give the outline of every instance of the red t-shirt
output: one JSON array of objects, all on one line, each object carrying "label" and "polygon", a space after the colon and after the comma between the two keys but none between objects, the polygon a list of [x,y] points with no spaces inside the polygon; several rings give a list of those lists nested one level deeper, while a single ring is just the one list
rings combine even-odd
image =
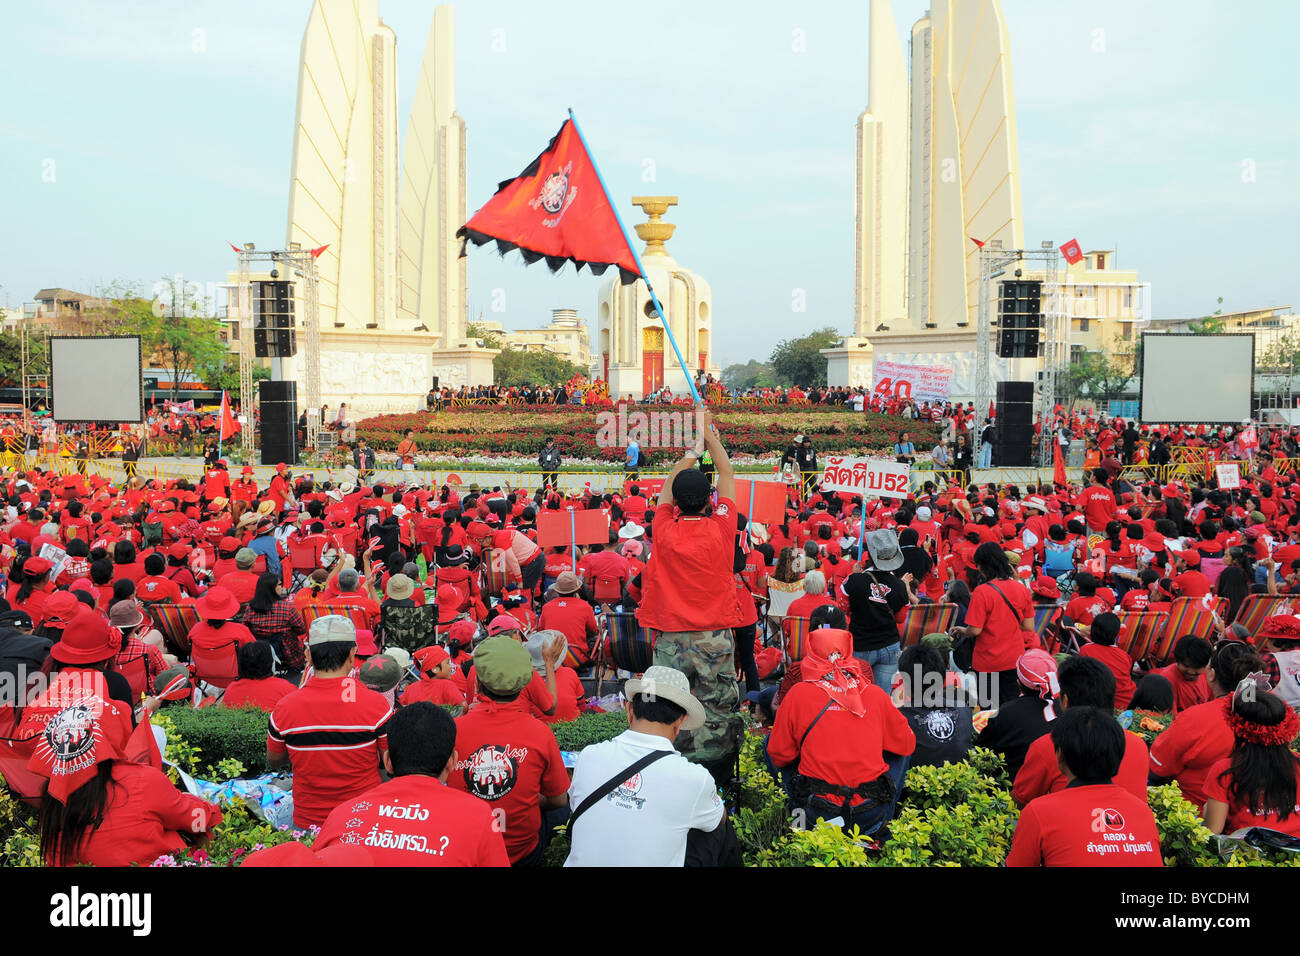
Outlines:
[{"label": "red t-shirt", "polygon": [[555,714],[548,716],[535,709],[531,710],[532,715],[550,724],[569,722],[578,718],[582,701],[586,698],[586,693],[576,671],[567,666],[556,667],[555,674],[557,689]]},{"label": "red t-shirt", "polygon": [[1155,818],[1146,801],[1114,783],[1088,785],[1074,785],[1032,800],[1021,813],[1006,862],[1006,866],[1163,866]]},{"label": "red t-shirt", "polygon": [[972,594],[965,620],[967,626],[983,628],[975,642],[973,658],[973,669],[978,672],[999,672],[1015,668],[1020,657],[1028,647],[1037,646],[1038,642],[1035,632],[1022,630],[1022,620],[1034,618],[1033,602],[1028,589],[1013,580],[998,580],[995,589],[992,583],[980,584]]},{"label": "red t-shirt", "polygon": [[[1300,798],[1297,799],[1297,805],[1285,821],[1279,821],[1277,814],[1271,811],[1264,814],[1256,814],[1230,797],[1226,783],[1231,782],[1231,776],[1225,778],[1225,782],[1220,782],[1219,775],[1230,769],[1230,758],[1224,758],[1211,765],[1204,781],[1204,792],[1207,800],[1214,800],[1227,804],[1228,812],[1223,832],[1228,835],[1239,829],[1255,826],[1276,830],[1295,836],[1300,836]],[[1293,761],[1296,770],[1298,793],[1300,793],[1300,761]]]},{"label": "red t-shirt", "polygon": [[1090,625],[1096,616],[1112,610],[1114,606],[1113,592],[1108,590],[1099,590],[1093,597],[1085,597],[1077,595],[1069,601],[1065,608],[1064,615],[1079,624],[1084,625]]},{"label": "red t-shirt", "polygon": [[1126,710],[1134,695],[1136,686],[1132,678],[1132,660],[1126,651],[1118,647],[1090,643],[1083,646],[1080,652],[1081,656],[1094,658],[1104,663],[1116,678],[1116,690],[1114,705],[1117,710]]},{"label": "red t-shirt", "polygon": [[108,801],[103,822],[98,826],[87,830],[87,836],[71,862],[102,867],[140,865],[147,866],[160,856],[180,850],[186,846],[180,832],[193,833],[196,822],[202,822],[202,830],[209,830],[222,820],[222,814],[218,806],[178,790],[165,774],[151,766],[120,760],[113,763]]},{"label": "red t-shirt", "polygon": [[1088,528],[1098,530],[1104,529],[1105,525],[1114,518],[1117,506],[1114,496],[1108,488],[1094,485],[1081,493],[1082,503],[1082,508]]},{"label": "red t-shirt", "polygon": [[464,706],[465,696],[453,680],[444,678],[425,678],[407,687],[400,697],[400,703],[404,707],[418,701],[425,701],[440,705],[455,705]]},{"label": "red t-shirt", "polygon": [[303,688],[283,698],[272,711],[268,732],[268,753],[289,754],[294,768],[294,826],[320,825],[336,806],[380,785],[379,764],[381,753],[387,749],[386,725],[393,711],[384,696],[363,686],[354,677],[332,678],[311,677]]},{"label": "red t-shirt", "polygon": [[229,708],[254,706],[271,713],[281,699],[297,690],[297,686],[287,680],[275,676],[261,679],[241,679],[233,681],[227,688],[222,698],[222,703]]},{"label": "red t-shirt", "polygon": [[1150,751],[1150,772],[1159,778],[1176,778],[1184,797],[1201,809],[1205,801],[1205,778],[1214,763],[1230,755],[1234,745],[1234,736],[1227,723],[1226,712],[1231,696],[1191,707],[1179,713],[1169,727],[1155,738]]},{"label": "red t-shirt", "polygon": [[177,603],[182,600],[182,591],[178,584],[174,581],[162,576],[145,576],[137,584],[137,596],[141,601]]},{"label": "red t-shirt", "polygon": [[[867,709],[861,718],[833,702],[809,733],[809,727],[828,702],[828,693],[812,681],[801,681],[790,688],[782,698],[768,746],[768,752],[775,766],[784,768],[798,759],[801,773],[835,784],[856,786],[876,779],[889,770],[883,751],[901,755],[911,754],[915,749],[915,735],[906,718],[883,690],[871,683],[866,683],[861,692]],[[862,798],[854,797],[853,804],[862,803]]]},{"label": "red t-shirt", "polygon": [[656,508],[654,523],[654,546],[642,580],[643,601],[638,612],[640,625],[666,632],[708,631],[729,628],[736,624],[739,618],[732,575],[734,552],[737,533],[734,502],[722,497],[710,517],[678,515],[671,503]]},{"label": "red t-shirt", "polygon": [[338,844],[364,847],[372,856],[376,866],[504,867],[510,864],[502,837],[495,825],[491,808],[481,801],[449,787],[433,776],[404,774],[362,795],[356,802],[338,805],[329,815],[313,845],[318,850]]},{"label": "red t-shirt", "polygon": [[569,778],[553,733],[545,724],[526,713],[520,701],[505,703],[481,700],[467,713],[457,719],[456,749],[458,756],[456,765],[448,780],[449,785],[490,803],[504,836],[506,849],[512,864],[525,857],[537,846],[541,822],[540,796],[558,796],[568,792]]},{"label": "red t-shirt", "polygon": [[1147,609],[1150,595],[1149,592],[1141,588],[1135,588],[1126,592],[1120,603],[1120,609],[1133,612],[1139,612]]},{"label": "red t-shirt", "polygon": [[1153,672],[1168,679],[1173,687],[1174,697],[1174,713],[1176,714],[1191,707],[1208,702],[1210,698],[1208,683],[1203,671],[1195,682],[1188,682],[1178,669],[1177,663],[1172,663]]},{"label": "red t-shirt", "polygon": [[223,648],[233,641],[238,648],[256,639],[245,625],[235,622],[227,622],[218,628],[206,621],[201,621],[190,630],[188,637],[192,647],[202,650],[215,650]]},{"label": "red t-shirt", "polygon": [[598,630],[591,605],[579,597],[571,596],[555,598],[543,606],[539,620],[541,630],[557,630],[564,634],[574,655],[583,663],[588,659],[590,639]]},{"label": "red t-shirt", "polygon": [[[1014,781],[1012,795],[1022,806],[1043,795],[1065,789],[1068,781],[1060,771],[1050,734],[1045,734],[1030,744],[1023,764]],[[1112,782],[1145,802],[1147,791],[1148,767],[1148,749],[1142,737],[1125,731],[1125,750],[1119,770]]]}]

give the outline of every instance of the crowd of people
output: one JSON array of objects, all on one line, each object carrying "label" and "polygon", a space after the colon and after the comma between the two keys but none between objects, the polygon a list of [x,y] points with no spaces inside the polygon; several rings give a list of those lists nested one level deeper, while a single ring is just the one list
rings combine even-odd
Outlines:
[{"label": "crowd of people", "polygon": [[[0,475],[0,565],[7,575],[0,611],[0,667],[41,676],[0,709],[0,771],[11,788],[40,803],[42,853],[49,864],[147,864],[217,826],[221,808],[177,790],[155,765],[134,758],[148,713],[166,707],[258,706],[268,713],[268,764],[292,770],[295,826],[320,828],[312,849],[290,844],[250,856],[249,865],[291,864],[305,852],[356,864],[537,865],[558,823],[569,820],[569,865],[723,863],[736,860],[724,798],[735,781],[746,708],[767,731],[765,759],[802,820],[831,819],[877,838],[888,829],[909,767],[960,760],[977,744],[1002,755],[1023,809],[1007,865],[1161,864],[1159,840],[1145,794],[1148,783],[1175,779],[1215,833],[1258,825],[1300,837],[1296,758],[1288,748],[1300,728],[1300,620],[1284,602],[1260,622],[1244,615],[1252,596],[1300,599],[1300,487],[1258,452],[1235,490],[1218,488],[1212,469],[1196,482],[1134,483],[1103,462],[1082,486],[942,488],[928,481],[905,499],[862,498],[795,482],[780,521],[752,522],[737,502],[733,467],[705,409],[697,410],[697,441],[653,492],[631,477],[620,493],[399,484],[319,483],[279,465],[268,485],[218,459],[199,482],[104,479],[25,468]],[[622,685],[629,730],[578,755],[570,778],[551,727],[591,707],[591,678],[616,678],[605,639],[615,620],[632,619],[651,642],[649,668]],[[1213,613],[1209,632],[1174,636],[1170,661],[1128,653],[1125,627],[1143,613],[1166,611],[1190,598]],[[538,540],[545,514],[573,510],[607,517],[608,538],[585,546]],[[903,645],[909,610],[937,603],[954,609],[952,625]],[[1137,712],[1173,716],[1151,747],[1123,727]],[[1120,859],[1098,846],[1090,809],[1114,811],[1106,824],[1128,848]],[[163,633],[155,607],[189,605],[197,622],[183,634]],[[1126,446],[1128,428],[1099,422],[1098,444]],[[786,453],[805,475],[817,471],[800,442]]]}]

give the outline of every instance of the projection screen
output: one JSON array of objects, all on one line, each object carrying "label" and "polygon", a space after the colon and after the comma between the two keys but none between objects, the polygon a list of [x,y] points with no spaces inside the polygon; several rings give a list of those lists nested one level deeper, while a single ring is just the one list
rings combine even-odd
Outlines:
[{"label": "projection screen", "polygon": [[120,423],[139,423],[143,421],[143,395],[141,341],[139,336],[53,336],[49,339],[51,404],[55,422]]},{"label": "projection screen", "polygon": [[1208,335],[1144,333],[1142,337],[1140,420],[1146,423],[1238,423],[1252,417],[1254,361],[1254,335],[1250,333],[1213,334]]}]

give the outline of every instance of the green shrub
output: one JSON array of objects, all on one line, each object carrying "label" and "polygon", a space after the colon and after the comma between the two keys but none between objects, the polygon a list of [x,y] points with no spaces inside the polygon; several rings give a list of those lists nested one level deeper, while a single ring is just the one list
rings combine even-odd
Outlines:
[{"label": "green shrub", "polygon": [[[745,735],[740,754],[740,773],[741,783],[732,820],[746,865],[758,865],[762,855],[792,836],[790,817],[785,794],[767,770],[761,752],[765,737],[760,734],[750,733]],[[781,865],[770,861],[769,866]]]},{"label": "green shrub", "polygon": [[576,720],[551,725],[560,749],[564,751],[580,751],[587,746],[614,738],[628,729],[626,713],[622,710],[608,713],[590,712],[580,715]]},{"label": "green shrub", "polygon": [[39,830],[36,811],[13,796],[0,777],[0,867],[33,867],[42,865],[39,850]]},{"label": "green shrub", "polygon": [[747,859],[746,864],[764,867],[856,867],[869,865],[868,854],[862,842],[863,838],[855,826],[848,835],[838,826],[820,820],[812,830],[793,830],[783,839],[771,847],[759,851],[753,863]]},{"label": "green shrub", "polygon": [[258,776],[267,772],[266,751],[268,714],[257,707],[231,709],[220,707],[197,709],[182,707],[168,707],[153,718],[154,723],[165,728],[168,736],[168,758],[187,772],[208,780],[230,779],[233,766],[229,761],[236,761],[244,767],[243,776]]}]

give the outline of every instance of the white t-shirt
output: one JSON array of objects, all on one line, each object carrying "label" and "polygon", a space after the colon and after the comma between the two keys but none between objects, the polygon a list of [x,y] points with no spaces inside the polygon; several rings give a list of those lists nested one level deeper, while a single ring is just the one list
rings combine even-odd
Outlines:
[{"label": "white t-shirt", "polygon": [[[725,809],[709,771],[674,752],[660,759],[612,791],[583,814],[571,830],[571,849],[564,866],[620,866],[681,867],[684,863],[689,829],[714,830],[723,820]],[[665,738],[629,730],[611,740],[589,746],[579,754],[569,791],[570,807],[576,809],[590,793],[642,757],[655,750],[674,751],[672,743]]]}]

